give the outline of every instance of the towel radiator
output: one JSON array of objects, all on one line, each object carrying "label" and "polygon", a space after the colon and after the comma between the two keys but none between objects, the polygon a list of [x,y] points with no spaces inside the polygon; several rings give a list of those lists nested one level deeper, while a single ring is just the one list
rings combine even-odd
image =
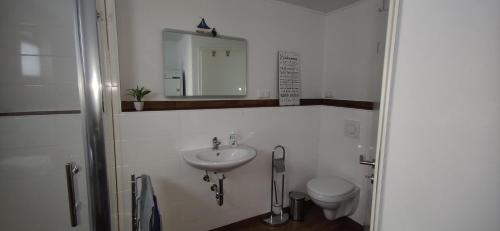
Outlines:
[{"label": "towel radiator", "polygon": [[138,217],[138,209],[137,184],[137,180],[141,178],[142,177],[136,177],[135,174],[132,174],[130,179],[131,185],[131,204],[132,210],[131,214],[132,226],[132,231],[138,231],[138,222],[139,224]]}]

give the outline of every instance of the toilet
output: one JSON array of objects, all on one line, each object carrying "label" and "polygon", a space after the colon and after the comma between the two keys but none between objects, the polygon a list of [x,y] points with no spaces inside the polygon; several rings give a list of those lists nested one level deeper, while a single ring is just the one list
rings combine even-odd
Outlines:
[{"label": "toilet", "polygon": [[317,177],[319,178],[314,178],[308,181],[307,186],[307,192],[313,202],[322,208],[325,217],[329,220],[333,220],[345,216],[351,216],[356,210],[358,205],[360,193],[360,188],[350,182],[338,177]]}]

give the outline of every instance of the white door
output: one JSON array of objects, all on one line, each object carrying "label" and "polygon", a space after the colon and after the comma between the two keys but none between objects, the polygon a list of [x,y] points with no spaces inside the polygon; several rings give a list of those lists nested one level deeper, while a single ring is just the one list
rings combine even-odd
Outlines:
[{"label": "white door", "polygon": [[500,0],[445,0],[441,1],[421,0],[416,1],[401,1],[398,33],[392,79],[386,140],[383,150],[384,162],[383,184],[378,213],[377,230],[384,231],[452,231],[471,230],[500,231]]}]

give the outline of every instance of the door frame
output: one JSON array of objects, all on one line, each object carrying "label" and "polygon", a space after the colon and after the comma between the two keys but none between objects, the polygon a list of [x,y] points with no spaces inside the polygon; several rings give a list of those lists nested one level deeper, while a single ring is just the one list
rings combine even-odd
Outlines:
[{"label": "door frame", "polygon": [[106,74],[103,76],[104,90],[106,97],[104,104],[107,109],[111,111],[113,138],[114,148],[113,146],[114,156],[109,158],[114,158],[114,167],[110,170],[114,170],[113,174],[115,178],[114,185],[110,185],[111,194],[114,196],[109,199],[113,201],[110,208],[112,216],[111,225],[112,231],[124,230],[127,226],[128,218],[122,211],[126,211],[121,202],[125,194],[119,190],[125,188],[128,182],[124,182],[121,178],[124,170],[122,167],[121,149],[119,141],[121,139],[119,123],[116,123],[116,117],[121,111],[121,101],[119,75],[119,68],[117,30],[115,7],[115,0],[95,0],[98,17],[98,40],[100,47],[103,51],[101,53],[101,61],[104,65],[102,71]]},{"label": "door frame", "polygon": [[96,8],[96,1],[76,0],[76,22],[77,44],[76,58],[77,62],[80,102],[83,121],[84,147],[84,152],[86,167],[86,173],[88,200],[90,230],[95,231],[104,231],[111,230],[111,218],[109,194],[109,185],[106,160],[106,146],[105,148],[106,137],[103,116],[103,110],[102,80],[99,56],[99,50]]},{"label": "door frame", "polygon": [[389,112],[391,104],[391,94],[394,72],[394,61],[395,59],[399,25],[399,20],[400,0],[390,0],[389,4],[385,46],[382,79],[381,93],[378,124],[376,152],[375,157],[374,181],[373,186],[370,227],[370,231],[380,231],[380,221],[381,205],[384,176],[384,168],[387,140],[387,133],[389,121]]}]

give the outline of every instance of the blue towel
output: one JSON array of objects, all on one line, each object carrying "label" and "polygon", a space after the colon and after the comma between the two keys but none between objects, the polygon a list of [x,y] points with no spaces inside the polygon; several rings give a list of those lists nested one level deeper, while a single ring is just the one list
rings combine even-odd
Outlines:
[{"label": "blue towel", "polygon": [[154,205],[151,218],[150,219],[150,231],[161,231],[161,218],[157,204],[157,200],[155,195],[153,198],[154,201]]},{"label": "blue towel", "polygon": [[139,231],[161,231],[161,218],[158,207],[156,198],[151,181],[150,176],[146,175],[141,175],[141,189],[140,196],[138,201],[139,205],[139,214],[138,218],[139,222]]}]

